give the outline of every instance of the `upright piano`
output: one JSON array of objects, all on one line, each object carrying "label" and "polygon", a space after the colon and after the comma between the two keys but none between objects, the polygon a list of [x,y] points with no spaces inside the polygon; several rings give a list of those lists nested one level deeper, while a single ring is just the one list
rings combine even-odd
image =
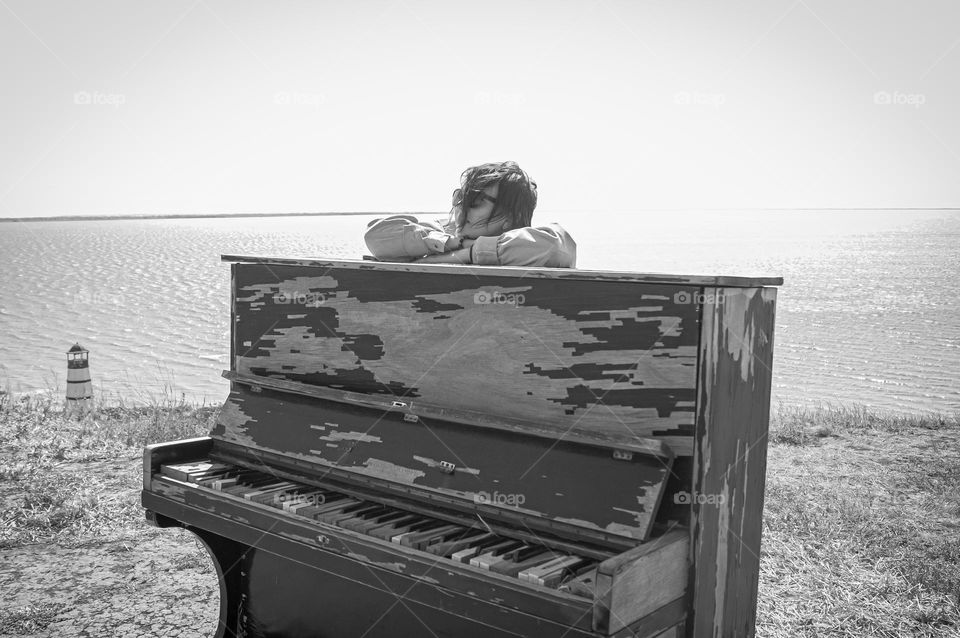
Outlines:
[{"label": "upright piano", "polygon": [[506,636],[748,636],[754,634],[776,297],[777,278],[693,276],[540,268],[510,268],[225,256],[231,267],[230,392],[208,437],[149,445],[144,452],[142,503],[151,524],[187,528],[204,542],[220,580],[219,636],[427,637]]}]

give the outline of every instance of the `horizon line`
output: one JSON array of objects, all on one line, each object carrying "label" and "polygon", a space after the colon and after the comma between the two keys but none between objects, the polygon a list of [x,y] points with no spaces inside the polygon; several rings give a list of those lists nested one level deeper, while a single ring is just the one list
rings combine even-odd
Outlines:
[{"label": "horizon line", "polygon": [[[176,219],[264,217],[323,216],[347,216],[407,214],[414,215],[445,215],[450,211],[346,211],[344,212],[300,212],[278,213],[236,213],[208,214],[204,213],[162,214],[76,215],[43,216],[33,217],[0,217],[0,222],[55,221],[139,220],[146,219]],[[798,208],[776,207],[729,207],[725,208],[641,208],[629,209],[634,212],[690,212],[694,211],[715,212],[746,211],[770,211],[774,212],[795,211],[960,211],[960,207],[804,207]],[[572,212],[572,209],[558,209],[550,212]],[[593,211],[596,212],[626,212],[626,209],[614,211]]]}]

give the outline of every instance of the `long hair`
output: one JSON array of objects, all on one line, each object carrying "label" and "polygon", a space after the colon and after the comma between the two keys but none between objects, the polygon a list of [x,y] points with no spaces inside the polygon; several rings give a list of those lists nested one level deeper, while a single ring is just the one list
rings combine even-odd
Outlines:
[{"label": "long hair", "polygon": [[530,225],[537,202],[537,184],[514,162],[508,161],[499,163],[488,163],[466,169],[461,176],[461,185],[459,201],[455,203],[460,206],[456,221],[458,229],[463,227],[466,217],[466,212],[484,189],[494,184],[499,184],[496,204],[489,222],[507,219],[509,229],[522,228]]}]

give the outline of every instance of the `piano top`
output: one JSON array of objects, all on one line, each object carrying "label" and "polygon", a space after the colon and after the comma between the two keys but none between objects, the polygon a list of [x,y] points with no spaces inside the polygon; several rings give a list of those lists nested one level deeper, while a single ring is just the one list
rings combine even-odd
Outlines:
[{"label": "piano top", "polygon": [[779,286],[783,284],[783,277],[754,277],[711,275],[681,275],[661,273],[642,273],[615,271],[556,268],[502,267],[369,261],[365,260],[336,260],[321,258],[256,256],[223,254],[220,260],[227,262],[324,267],[342,269],[361,269],[404,272],[437,272],[437,268],[445,272],[467,274],[474,274],[481,269],[484,276],[515,277],[520,276],[524,278],[610,281],[623,282],[674,284],[713,287],[732,287],[751,288],[765,286]]}]

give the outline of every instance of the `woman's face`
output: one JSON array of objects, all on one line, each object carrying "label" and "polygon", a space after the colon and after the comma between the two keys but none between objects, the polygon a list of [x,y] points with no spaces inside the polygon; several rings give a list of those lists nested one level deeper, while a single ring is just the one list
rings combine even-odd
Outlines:
[{"label": "woman's face", "polygon": [[464,223],[460,231],[460,235],[465,238],[475,239],[482,236],[497,236],[505,232],[507,220],[503,218],[490,222],[496,203],[499,187],[498,183],[483,189],[483,194],[474,198],[469,208],[464,211]]}]

